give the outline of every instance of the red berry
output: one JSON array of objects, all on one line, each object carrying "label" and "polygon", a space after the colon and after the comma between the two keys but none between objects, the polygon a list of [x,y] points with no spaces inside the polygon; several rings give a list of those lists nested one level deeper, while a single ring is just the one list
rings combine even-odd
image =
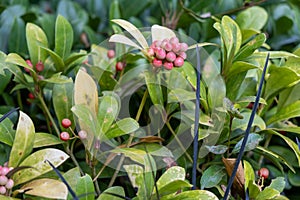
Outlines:
[{"label": "red berry", "polygon": [[61,132],[60,135],[60,139],[64,141],[68,141],[70,138],[70,136],[68,132]]},{"label": "red berry", "polygon": [[87,138],[87,132],[83,130],[82,130],[78,132],[78,135],[81,140],[82,138],[82,140]]},{"label": "red berry", "polygon": [[157,48],[155,52],[156,56],[156,58],[161,59],[161,60],[165,59],[166,55],[166,51],[165,50],[161,48]]},{"label": "red berry", "polygon": [[5,175],[1,175],[0,178],[0,185],[6,185],[6,184],[8,180],[8,179]]},{"label": "red berry", "polygon": [[124,64],[121,62],[117,62],[115,68],[116,66],[116,71],[122,71],[124,68]]},{"label": "red berry", "polygon": [[182,57],[178,56],[175,60],[174,62],[174,66],[179,67],[183,66],[184,62],[184,59]]},{"label": "red berry", "polygon": [[171,70],[173,67],[173,63],[171,62],[165,62],[164,64],[164,68],[168,70]]},{"label": "red berry", "polygon": [[266,168],[261,168],[258,172],[258,174],[259,176],[265,178],[263,179],[267,179],[269,175],[269,170]]},{"label": "red berry", "polygon": [[170,62],[171,62],[175,61],[176,57],[176,54],[173,52],[168,52],[166,56],[166,60]]},{"label": "red berry", "polygon": [[71,120],[67,118],[64,118],[61,123],[64,128],[69,128],[72,124]]},{"label": "red berry", "polygon": [[0,194],[5,194],[6,193],[6,189],[5,186],[0,186]]},{"label": "red berry", "polygon": [[33,93],[29,93],[28,96],[29,99],[35,99],[35,97]]},{"label": "red berry", "polygon": [[255,103],[251,102],[247,105],[247,108],[252,109],[253,109],[254,104]]},{"label": "red berry", "polygon": [[156,67],[161,67],[162,65],[162,60],[155,58],[154,58],[152,62],[153,66]]},{"label": "red berry", "polygon": [[107,56],[110,60],[111,59],[115,57],[115,51],[113,50],[108,50],[107,52]]},{"label": "red berry", "polygon": [[8,180],[5,186],[8,190],[9,189],[13,188],[14,184],[14,181],[12,179],[8,179]]},{"label": "red berry", "polygon": [[39,73],[40,72],[44,70],[44,65],[40,60],[36,65],[36,69]]}]

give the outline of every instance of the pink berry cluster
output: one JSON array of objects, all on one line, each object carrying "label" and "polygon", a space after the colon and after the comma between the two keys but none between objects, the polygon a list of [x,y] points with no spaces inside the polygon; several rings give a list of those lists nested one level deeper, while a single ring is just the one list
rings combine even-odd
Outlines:
[{"label": "pink berry cluster", "polygon": [[6,166],[1,166],[0,164],[0,194],[6,194],[7,190],[12,189],[14,185],[14,181],[8,177],[7,176],[8,172],[13,169]]},{"label": "pink berry cluster", "polygon": [[189,46],[185,43],[179,43],[179,39],[177,37],[173,37],[169,39],[165,39],[161,41],[157,40],[153,42],[148,50],[148,55],[152,57],[153,56],[152,64],[154,67],[158,67],[158,68],[163,66],[165,69],[170,70],[174,67],[179,67],[183,66],[185,58],[187,57],[186,52]]}]

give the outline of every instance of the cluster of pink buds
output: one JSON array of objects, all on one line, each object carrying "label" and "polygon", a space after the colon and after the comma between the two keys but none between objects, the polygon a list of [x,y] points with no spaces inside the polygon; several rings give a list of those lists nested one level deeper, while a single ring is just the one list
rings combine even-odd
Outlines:
[{"label": "cluster of pink buds", "polygon": [[7,190],[12,189],[12,188],[14,185],[14,181],[11,179],[7,177],[7,175],[12,168],[10,168],[6,166],[1,166],[0,164],[0,194],[6,194]]},{"label": "cluster of pink buds", "polygon": [[187,57],[186,52],[189,46],[185,43],[179,43],[179,39],[177,37],[173,37],[169,39],[165,39],[161,41],[157,40],[153,42],[148,50],[148,55],[152,57],[153,56],[152,64],[154,67],[158,67],[158,68],[163,66],[165,69],[170,70],[174,67],[179,67],[183,66],[185,58]]}]

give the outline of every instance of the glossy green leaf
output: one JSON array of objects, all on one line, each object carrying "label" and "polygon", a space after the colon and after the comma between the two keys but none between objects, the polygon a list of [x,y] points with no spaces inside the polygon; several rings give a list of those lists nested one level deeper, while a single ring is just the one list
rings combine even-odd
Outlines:
[{"label": "glossy green leaf", "polygon": [[18,124],[17,125],[16,133],[10,155],[9,162],[9,166],[12,167],[17,167],[31,152],[33,148],[34,141],[35,135],[35,130],[34,125],[30,117],[21,111],[20,111]]},{"label": "glossy green leaf", "polygon": [[40,47],[44,50],[50,55],[54,63],[55,67],[57,71],[62,71],[64,68],[64,63],[62,58],[55,52],[48,48]]},{"label": "glossy green leaf", "polygon": [[35,136],[34,141],[33,148],[37,148],[49,146],[55,145],[63,143],[64,142],[57,137],[51,134],[47,133],[36,133]]},{"label": "glossy green leaf", "polygon": [[230,68],[228,75],[228,79],[233,78],[235,78],[235,74],[236,75],[242,72],[248,71],[248,70],[257,68],[259,67],[255,65],[247,62],[241,61],[237,61],[235,62],[234,62]]},{"label": "glossy green leaf", "polygon": [[226,172],[224,167],[220,165],[213,165],[211,166],[205,170],[201,177],[200,183],[201,187],[201,189],[207,188],[211,188],[216,186],[219,185],[220,181],[225,177],[226,177]]},{"label": "glossy green leaf", "polygon": [[285,186],[285,178],[283,177],[277,177],[274,179],[272,179],[272,181],[270,185],[268,187],[272,188],[280,192],[280,193],[284,190]]},{"label": "glossy green leaf", "polygon": [[[240,119],[234,118],[232,124],[232,129],[239,129],[246,130],[248,122],[249,122],[249,117],[250,119],[251,112],[242,112],[241,114],[243,117],[243,119]],[[256,126],[258,127],[262,130],[266,128],[266,125],[264,121],[260,116],[256,115],[255,115],[254,119],[253,124],[252,126]]]},{"label": "glossy green leaf", "polygon": [[167,185],[175,181],[182,180],[180,181],[184,181],[185,179],[185,173],[186,175],[184,168],[178,166],[174,166],[170,168],[157,180],[157,186],[158,190],[162,189],[163,188]]},{"label": "glossy green leaf", "polygon": [[280,192],[272,188],[268,188],[270,187],[266,188],[261,192],[257,195],[256,200],[263,200],[270,199],[274,198],[280,194]]},{"label": "glossy green leaf", "polygon": [[[286,159],[286,158],[283,153],[284,152],[278,153],[279,150],[280,152],[280,149],[278,148],[276,148],[277,152],[272,151],[272,148],[271,150],[269,146],[269,149],[264,148],[264,147],[259,146],[255,147],[259,150],[260,150],[265,153],[266,155],[264,155],[267,157],[266,154],[273,157],[277,160],[275,161],[279,161],[285,164],[291,171],[295,172],[295,169],[293,167],[291,162],[289,161],[292,160],[294,159]],[[271,161],[273,160],[269,158]],[[291,152],[289,151],[288,151],[289,153]],[[286,150],[288,150],[287,148]]]},{"label": "glossy green leaf", "polygon": [[36,25],[31,23],[27,23],[26,28],[26,36],[27,44],[30,56],[31,61],[34,67],[36,63],[40,61],[44,62],[47,56],[47,52],[40,47],[48,48],[48,41],[46,36],[42,29]]},{"label": "glossy green leaf", "polygon": [[270,59],[274,59],[279,58],[279,59],[283,58],[292,57],[298,57],[298,56],[292,53],[284,51],[265,51],[263,52],[255,52],[247,59],[255,59],[264,58],[264,60],[267,56],[267,54],[270,54]]},{"label": "glossy green leaf", "polygon": [[267,119],[267,124],[271,124],[276,122],[285,120],[296,117],[300,116],[300,100],[297,101],[281,109],[274,115],[268,120]]},{"label": "glossy green leaf", "polygon": [[[67,182],[73,190],[73,192],[74,190],[76,194],[77,193],[76,191],[76,187],[78,182],[80,178],[81,177],[79,168],[78,167],[74,167],[76,168],[73,168],[64,173],[63,176]],[[73,200],[73,198],[69,192],[67,200],[68,199],[69,200]]]},{"label": "glossy green leaf", "polygon": [[297,84],[300,80],[300,78],[297,74],[297,73],[290,69],[286,67],[281,67],[271,66],[269,70],[270,75],[266,83],[265,93],[265,97],[264,97],[266,100],[276,95],[282,90],[288,87],[290,87]]},{"label": "glossy green leaf", "polygon": [[145,78],[148,91],[148,92],[153,103],[154,104],[164,105],[163,104],[163,97],[161,85],[160,78],[159,74],[155,74],[154,72],[150,71],[145,71]]},{"label": "glossy green leaf", "polygon": [[126,30],[130,34],[134,37],[141,46],[144,49],[148,48],[148,44],[144,36],[143,35],[134,25],[127,21],[122,19],[115,19],[111,21],[119,25]]},{"label": "glossy green leaf", "polygon": [[226,95],[226,88],[225,83],[221,75],[217,75],[213,80],[208,86],[208,100],[211,111],[212,110],[223,105],[223,101]]},{"label": "glossy green leaf", "polygon": [[[159,190],[159,195],[161,196],[170,195],[168,194],[173,194],[181,190],[183,190],[187,188],[191,188],[192,186],[193,185],[187,182],[188,181],[180,180],[175,180],[167,184],[161,188]],[[156,193],[155,193],[151,195],[154,197],[156,197]]]},{"label": "glossy green leaf", "polygon": [[247,189],[250,182],[253,182],[255,179],[255,173],[251,165],[248,161],[244,160],[243,161],[244,172],[245,180],[245,189]]},{"label": "glossy green leaf", "polygon": [[8,54],[5,61],[9,63],[10,63],[21,66],[28,69],[33,73],[35,73],[34,71],[26,62],[21,56],[15,53],[11,53],[9,54]]},{"label": "glossy green leaf", "polygon": [[67,77],[63,75],[62,76],[60,71],[59,73],[54,74],[49,78],[41,80],[41,82],[48,83],[61,84],[68,83],[72,82],[72,79]]},{"label": "glossy green leaf", "polygon": [[300,164],[300,151],[297,144],[294,141],[287,137],[273,130],[267,130],[267,132],[278,136],[282,138],[294,152],[294,153],[297,158],[299,166]]},{"label": "glossy green leaf", "polygon": [[55,29],[55,53],[61,57],[64,60],[68,57],[71,51],[73,43],[73,30],[71,25],[62,15],[58,15],[56,20]]},{"label": "glossy green leaf", "polygon": [[[14,145],[13,144],[14,139],[15,135],[15,130],[13,130],[13,126],[14,126],[10,119],[6,118],[0,124],[0,142],[1,142],[10,146]],[[3,116],[1,115],[0,115],[1,118]]]},{"label": "glossy green leaf", "polygon": [[20,192],[24,191],[25,194],[27,194],[35,196],[48,198],[55,199],[66,199],[68,192],[68,190],[65,184],[62,182],[58,180],[57,180],[45,178],[41,179],[38,179],[28,183],[21,187],[21,189],[19,189],[19,193]]},{"label": "glossy green leaf", "polygon": [[175,194],[162,197],[161,200],[184,200],[192,200],[196,199],[201,200],[218,200],[218,197],[213,193],[209,191],[205,190],[192,190],[188,191],[185,191],[180,193],[176,195]]},{"label": "glossy green leaf", "polygon": [[192,100],[196,99],[196,95],[195,92],[188,91],[183,89],[178,89],[180,88],[172,90],[168,93],[168,103],[177,102],[181,102],[185,101]]},{"label": "glossy green leaf", "polygon": [[299,187],[300,185],[300,170],[298,169],[297,168],[296,173],[292,172],[293,171],[288,171],[288,180],[290,184],[296,187]]},{"label": "glossy green leaf", "polygon": [[119,186],[114,186],[112,187],[111,187],[103,191],[97,199],[98,200],[122,200],[124,199],[113,195],[114,194],[119,195],[125,197],[125,192],[123,188]]},{"label": "glossy green leaf", "polygon": [[121,120],[116,122],[116,123],[112,125],[110,129],[106,132],[105,136],[109,139],[117,137],[131,133],[135,131],[139,128],[139,124],[133,119],[131,118],[125,118]]},{"label": "glossy green leaf", "polygon": [[25,31],[25,23],[22,19],[18,17],[19,18],[13,18],[14,20],[14,22],[12,26],[12,30],[10,33],[8,41],[8,46],[9,52],[15,52],[22,55],[23,54],[28,54],[27,49],[28,48],[23,48],[26,46]]},{"label": "glossy green leaf", "polygon": [[[246,144],[245,151],[249,151],[254,149],[258,146],[259,142],[263,140],[263,137],[258,134],[254,133],[250,133],[248,137],[248,139]],[[237,153],[239,152],[244,138],[243,138],[237,143],[232,151],[233,153]]]},{"label": "glossy green leaf", "polygon": [[30,166],[31,168],[26,169],[19,171],[18,172],[14,174],[13,178],[15,181],[15,185],[18,185],[22,183],[26,182],[46,173],[52,170],[52,167],[46,162],[44,161],[46,160],[50,161],[55,167],[57,167],[61,164],[69,157],[67,154],[60,150],[52,148],[47,148],[35,152],[29,155],[19,166]]},{"label": "glossy green leaf", "polygon": [[80,52],[71,53],[68,58],[65,59],[64,64],[65,62],[65,66],[68,70],[68,68],[79,60],[83,58],[87,55],[87,52],[83,50],[80,50]]},{"label": "glossy green leaf", "polygon": [[[245,96],[241,98],[236,101],[236,103],[246,103],[253,102],[254,104],[256,96]],[[267,102],[262,98],[260,98],[259,101],[260,104],[267,105]]]},{"label": "glossy green leaf", "polygon": [[117,95],[104,95],[104,96],[100,98],[99,108],[98,109],[97,122],[99,126],[99,131],[98,129],[97,137],[101,138],[111,127],[112,123],[115,121],[120,109],[119,100],[116,96]]},{"label": "glossy green leaf", "polygon": [[237,15],[236,21],[239,25],[241,29],[251,29],[258,30],[258,31],[262,29],[266,23],[268,18],[268,14],[264,8],[256,6],[253,6],[241,12]]},{"label": "glossy green leaf", "polygon": [[[127,173],[133,187],[134,187],[138,189],[137,193],[137,197],[140,199],[147,199],[147,195],[148,191],[146,189],[145,182],[143,173],[144,173],[143,167],[142,167],[138,165],[124,165],[124,168]],[[150,192],[152,192],[151,190]]]},{"label": "glossy green leaf", "polygon": [[296,102],[296,101],[300,99],[300,83],[299,83],[294,86],[284,89],[283,91],[279,93],[278,103],[277,105],[277,109],[280,110],[289,105]]},{"label": "glossy green leaf", "polygon": [[222,154],[226,152],[228,148],[227,146],[223,145],[210,146],[206,145],[206,147],[209,151],[210,152],[216,154]]},{"label": "glossy green leaf", "polygon": [[[53,96],[52,101],[56,117],[57,117],[59,123],[60,121],[61,123],[62,119],[67,118],[71,120],[71,122],[73,122],[71,127],[73,128],[75,124],[74,121],[73,117],[73,113],[71,111],[73,100],[73,93],[74,85],[72,81],[70,81],[65,83],[59,84],[54,84],[53,89]],[[59,124],[62,131],[62,126],[60,122]]]},{"label": "glossy green leaf", "polygon": [[248,182],[249,197],[252,199],[256,199],[257,195],[260,194],[261,191],[260,186],[259,187],[253,179],[252,181]]},{"label": "glossy green leaf", "polygon": [[77,183],[76,190],[78,196],[83,196],[79,199],[86,200],[94,200],[95,198],[95,194],[94,196],[95,191],[93,181],[91,177],[87,174],[81,177],[80,177]]}]

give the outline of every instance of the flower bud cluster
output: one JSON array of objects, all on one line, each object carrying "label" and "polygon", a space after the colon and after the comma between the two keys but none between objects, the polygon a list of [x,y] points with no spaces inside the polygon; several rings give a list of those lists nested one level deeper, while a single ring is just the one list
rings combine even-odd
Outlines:
[{"label": "flower bud cluster", "polygon": [[179,43],[179,39],[177,37],[173,37],[169,39],[165,39],[161,41],[157,40],[153,42],[148,50],[148,55],[152,57],[154,57],[152,61],[152,65],[155,67],[159,67],[158,68],[163,66],[165,69],[170,70],[174,67],[179,67],[183,66],[185,58],[187,57],[186,52],[189,46],[185,43]]},{"label": "flower bud cluster", "polygon": [[8,177],[7,176],[7,175],[12,168],[10,168],[6,166],[1,166],[0,164],[0,194],[6,194],[7,190],[12,189],[12,188],[14,185],[14,181]]}]

